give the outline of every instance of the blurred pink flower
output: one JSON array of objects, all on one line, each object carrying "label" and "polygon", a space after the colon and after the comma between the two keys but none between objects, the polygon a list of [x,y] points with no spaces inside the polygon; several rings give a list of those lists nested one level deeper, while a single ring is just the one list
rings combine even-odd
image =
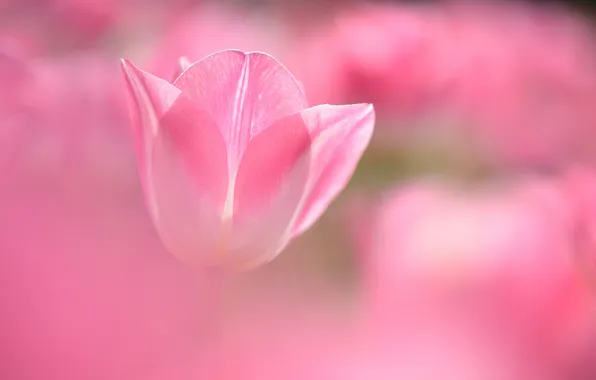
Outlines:
[{"label": "blurred pink flower", "polygon": [[448,124],[451,134],[475,142],[467,147],[495,165],[549,165],[562,159],[593,159],[596,115],[591,106],[596,98],[596,55],[594,30],[586,19],[563,7],[507,2],[483,2],[455,1],[438,4],[396,5],[368,4],[348,7],[332,16],[332,21],[298,45],[291,61],[299,61],[295,70],[303,80],[307,94],[320,102],[370,102],[375,104],[383,124],[388,126],[378,130],[380,138],[404,138],[411,128],[429,120],[435,124]]},{"label": "blurred pink flower", "polygon": [[18,22],[14,23],[4,23],[0,28],[0,52],[16,55],[20,57],[32,57],[40,55],[40,53],[44,53],[47,47],[47,43],[44,38],[39,26],[32,22],[27,23],[23,22]]},{"label": "blurred pink flower", "polygon": [[127,61],[122,63],[132,101],[131,106],[139,159],[139,168],[149,210],[164,243],[173,254],[183,261],[195,264],[250,268],[270,261],[283,249],[290,239],[302,233],[315,222],[348,181],[372,134],[374,122],[374,111],[371,105],[363,104],[344,106],[323,105],[309,108],[299,84],[283,66],[268,54],[226,50],[212,55],[190,66],[172,84],[140,70]]},{"label": "blurred pink flower", "polygon": [[427,7],[421,7],[369,4],[349,5],[332,16],[332,20],[297,47],[296,58],[302,68],[306,91],[320,101],[329,101],[326,97],[330,97],[335,101],[351,101],[355,99],[367,99],[379,107],[382,115],[386,115],[388,111],[397,110],[404,111],[418,104],[441,84],[435,77],[435,72],[424,60],[427,56],[434,30],[428,19]]},{"label": "blurred pink flower", "polygon": [[[334,379],[349,380],[437,379],[456,380],[557,380],[547,364],[531,360],[521,339],[500,334],[490,324],[465,315],[430,305],[425,309],[402,308],[390,324],[384,324],[380,329],[377,321],[367,318],[368,310],[357,310],[352,303],[323,287],[304,275],[298,276],[295,286],[298,293],[288,291],[287,277],[278,275],[279,281],[266,280],[243,297],[244,301],[229,309],[220,340],[213,344],[197,364],[201,374],[198,378],[257,380],[305,379],[320,380]],[[262,280],[263,272],[250,272]],[[242,290],[247,287],[240,282]]]},{"label": "blurred pink flower", "polygon": [[414,184],[389,196],[366,219],[367,238],[360,238],[365,277],[365,293],[373,322],[380,334],[385,334],[409,316],[415,320],[426,314],[451,315],[458,320],[472,318],[505,339],[514,339],[508,344],[514,347],[522,346],[527,359],[562,367],[594,336],[585,284],[580,281],[572,259],[575,248],[574,231],[578,222],[571,199],[558,180],[529,180],[492,188],[464,190],[442,184]]},{"label": "blurred pink flower", "polygon": [[[3,151],[18,151],[18,157],[11,163],[11,167],[31,174],[42,175],[51,181],[58,179],[65,184],[72,176],[74,182],[80,183],[89,173],[88,182],[97,181],[97,172],[113,176],[112,186],[135,187],[134,153],[131,142],[127,139],[129,130],[126,112],[126,100],[120,90],[118,62],[98,53],[86,53],[67,56],[61,59],[45,59],[20,62],[14,57],[3,66],[12,69],[11,93],[0,109],[7,107],[3,119],[5,138],[0,140]],[[64,175],[62,170],[67,170],[71,176]],[[7,176],[2,180],[11,178]]]},{"label": "blurred pink flower", "polygon": [[561,160],[593,159],[596,115],[590,106],[596,98],[596,51],[593,47],[596,35],[588,20],[562,7],[538,7],[520,4],[504,6],[497,4],[475,7],[465,3],[450,12],[451,22],[459,26],[453,37],[453,47],[460,50],[453,92],[454,105],[462,109],[466,131],[470,131],[481,144],[480,148],[500,164],[511,165],[527,164],[534,165],[552,165]]},{"label": "blurred pink flower", "polygon": [[321,377],[346,380],[386,380],[401,379],[434,380],[547,380],[562,379],[549,369],[548,363],[534,361],[520,342],[506,337],[491,329],[489,325],[465,316],[450,314],[443,310],[432,310],[422,311],[418,309],[413,313],[408,309],[404,309],[404,315],[396,317],[392,325],[384,325],[382,330],[370,326],[356,334],[352,334],[328,356],[327,377]]},{"label": "blurred pink flower", "polygon": [[574,260],[577,265],[579,274],[586,283],[592,287],[592,291],[596,291],[596,173],[593,168],[576,165],[566,169],[564,175],[564,188],[572,202],[575,213],[580,221],[575,229],[575,251]]},{"label": "blurred pink flower", "polygon": [[96,39],[105,35],[118,20],[125,8],[126,3],[130,3],[133,1],[127,0],[50,0],[50,10],[56,19],[59,20],[77,33],[79,37],[84,37],[85,42]]},{"label": "blurred pink flower", "polygon": [[[26,0],[13,2],[0,17],[3,25],[2,29],[7,30],[9,35],[22,30],[16,37],[20,37],[24,45],[31,45],[32,41],[36,43],[40,49],[67,49],[84,46],[94,46],[111,31],[122,14],[125,1],[117,0],[88,1],[70,0]],[[0,43],[7,37],[0,35]]]}]

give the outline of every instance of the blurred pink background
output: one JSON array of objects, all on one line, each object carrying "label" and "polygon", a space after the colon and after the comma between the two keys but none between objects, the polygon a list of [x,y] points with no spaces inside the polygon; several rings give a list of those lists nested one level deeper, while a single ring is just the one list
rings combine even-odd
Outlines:
[{"label": "blurred pink background", "polygon": [[[5,0],[0,1],[0,330],[0,379],[287,380],[592,380],[596,375],[596,33],[590,11],[566,5],[496,1],[376,2],[328,0],[309,1]],[[318,223],[269,265],[234,277],[184,266],[164,249],[146,212],[138,180],[119,58],[132,58],[141,68],[169,80],[176,76],[179,57],[195,61],[218,50],[229,48],[269,52],[287,66],[303,85],[311,104],[373,102],[378,114],[375,136],[349,186]]]}]

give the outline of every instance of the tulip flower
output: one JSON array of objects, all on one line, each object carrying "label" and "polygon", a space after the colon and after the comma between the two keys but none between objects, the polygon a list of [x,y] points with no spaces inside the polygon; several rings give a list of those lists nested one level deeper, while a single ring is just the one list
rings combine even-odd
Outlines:
[{"label": "tulip flower", "polygon": [[374,123],[374,110],[370,104],[336,106],[322,105],[309,108],[300,84],[283,65],[267,54],[256,52],[246,53],[236,50],[225,50],[213,54],[191,65],[172,83],[140,70],[127,60],[121,61],[131,100],[131,115],[137,146],[139,173],[149,213],[166,248],[181,261],[194,265],[247,269],[267,263],[280,253],[290,240],[310,227],[320,216],[349,180],[372,135]]}]

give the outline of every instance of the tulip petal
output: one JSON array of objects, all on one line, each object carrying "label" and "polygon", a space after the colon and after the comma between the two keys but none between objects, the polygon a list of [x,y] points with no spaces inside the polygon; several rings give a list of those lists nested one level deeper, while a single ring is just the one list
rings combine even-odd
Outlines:
[{"label": "tulip petal", "polygon": [[245,269],[264,263],[274,258],[289,238],[291,222],[304,192],[308,179],[310,164],[310,137],[301,114],[297,113],[281,119],[273,124],[251,141],[242,158],[235,184],[233,223],[233,232],[229,247],[229,253],[235,261]]},{"label": "tulip petal", "polygon": [[204,265],[219,265],[224,248],[221,244],[222,230],[221,220],[228,189],[228,178],[226,150],[225,144],[217,126],[206,112],[201,112],[190,99],[182,95],[162,119],[160,132],[155,141],[152,159],[152,190],[158,206],[157,224],[163,241],[170,251],[182,261]]},{"label": "tulip petal", "polygon": [[360,159],[371,139],[374,128],[375,115],[373,106],[369,104],[355,104],[357,105],[337,106],[323,105],[310,108],[301,112],[308,128],[312,140],[311,155],[311,166],[308,185],[302,203],[302,208],[297,216],[293,229],[292,236],[299,235],[311,226],[322,214],[331,202],[343,189],[353,174]]},{"label": "tulip petal", "polygon": [[[179,89],[166,81],[136,68],[129,60],[122,60],[122,68],[127,86],[129,101],[130,117],[132,121],[133,132],[139,165],[139,173],[142,185],[146,189],[148,185],[147,170],[148,166],[147,161],[151,151],[152,143],[159,129],[160,119],[182,93]],[[155,202],[151,201],[149,205],[151,212]]]},{"label": "tulip petal", "polygon": [[226,146],[219,129],[208,113],[200,109],[196,103],[171,84],[136,68],[128,62],[123,63],[130,90],[136,105],[133,111],[139,151],[139,167],[150,212],[164,245],[181,261],[205,265],[217,265],[221,232],[221,217],[228,189],[228,180]]},{"label": "tulip petal", "polygon": [[298,82],[284,66],[272,57],[266,54],[257,52],[246,53],[236,50],[226,50],[211,55],[192,65],[175,81],[174,85],[193,98],[201,107],[210,112],[213,119],[219,127],[228,147],[231,170],[235,171],[245,149],[252,138],[279,119],[307,108],[306,98]]}]

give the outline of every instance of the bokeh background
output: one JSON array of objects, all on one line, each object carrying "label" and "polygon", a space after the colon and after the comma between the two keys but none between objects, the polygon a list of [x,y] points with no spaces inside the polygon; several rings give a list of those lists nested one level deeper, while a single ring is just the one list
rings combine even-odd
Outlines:
[{"label": "bokeh background", "polygon": [[[259,1],[111,0],[0,0],[0,379],[209,380],[587,380],[596,378],[596,36],[592,5],[588,2],[421,1],[263,0]],[[144,208],[137,175],[119,58],[128,58],[143,69],[170,80],[175,77],[180,56],[195,61],[215,51],[230,48],[268,52],[283,62],[302,83],[311,104],[373,102],[377,111],[376,133],[351,183],[320,221],[268,266],[227,278],[214,271],[191,269],[176,261],[162,246]]]}]

